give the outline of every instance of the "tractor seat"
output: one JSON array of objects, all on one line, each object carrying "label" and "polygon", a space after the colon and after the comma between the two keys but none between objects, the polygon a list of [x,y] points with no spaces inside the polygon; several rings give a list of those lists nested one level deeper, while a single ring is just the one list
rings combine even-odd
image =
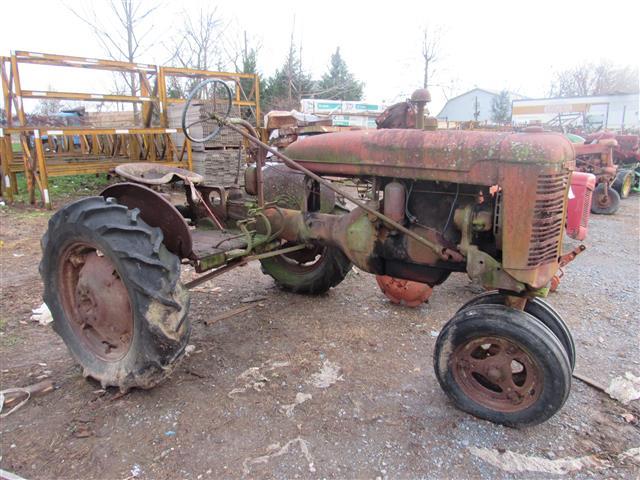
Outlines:
[{"label": "tractor seat", "polygon": [[118,175],[122,177],[137,183],[152,185],[156,185],[167,184],[178,180],[188,181],[194,184],[199,184],[204,180],[201,175],[185,169],[154,163],[137,162],[135,163],[128,163],[116,166],[115,171]]}]

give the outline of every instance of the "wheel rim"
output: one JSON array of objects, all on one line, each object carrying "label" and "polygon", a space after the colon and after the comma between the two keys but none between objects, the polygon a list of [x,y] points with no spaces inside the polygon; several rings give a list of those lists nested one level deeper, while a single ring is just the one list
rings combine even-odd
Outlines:
[{"label": "wheel rim", "polygon": [[524,410],[534,404],[541,395],[543,375],[541,369],[523,347],[513,340],[500,337],[477,337],[457,347],[451,357],[451,365],[454,379],[466,395],[477,403],[493,410],[508,413]]},{"label": "wheel rim", "polygon": [[86,243],[74,243],[66,248],[61,257],[60,270],[60,290],[63,309],[71,327],[75,334],[90,351],[103,360],[111,362],[117,361],[124,357],[130,348],[133,335],[133,315],[128,292],[113,263],[95,247]]},{"label": "wheel rim", "polygon": [[608,192],[608,194],[605,194],[604,189],[603,189],[598,193],[596,198],[598,207],[603,208],[607,208],[611,206],[612,202],[611,196],[611,192]]}]

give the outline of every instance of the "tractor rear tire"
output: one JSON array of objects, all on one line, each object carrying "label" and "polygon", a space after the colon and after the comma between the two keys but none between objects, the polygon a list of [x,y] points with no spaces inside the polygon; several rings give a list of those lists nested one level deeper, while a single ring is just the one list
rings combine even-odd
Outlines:
[{"label": "tractor rear tire", "polygon": [[[530,298],[525,305],[524,311],[543,323],[548,328],[553,332],[563,346],[571,365],[571,371],[573,372],[575,365],[576,353],[574,340],[568,327],[558,312],[547,302],[540,298]],[[483,293],[473,298],[464,304],[458,311],[459,312],[469,307],[479,305],[505,305],[505,295],[495,290]]]},{"label": "tractor rear tire", "polygon": [[607,196],[605,201],[605,183],[599,183],[593,193],[591,208],[591,212],[595,214],[615,214],[619,208],[620,200],[620,196],[616,190],[608,186]]},{"label": "tractor rear tire", "polygon": [[[282,289],[295,293],[316,295],[324,293],[342,282],[351,268],[351,262],[338,248],[329,246],[310,248],[261,260],[262,271],[273,278]],[[284,244],[285,248],[294,244]]]},{"label": "tractor rear tire", "polygon": [[62,337],[75,360],[82,366],[84,377],[91,377],[100,382],[103,387],[114,386],[125,392],[131,388],[152,388],[169,376],[183,354],[190,334],[190,325],[186,318],[189,306],[189,294],[180,281],[180,259],[165,248],[161,229],[151,227],[140,218],[138,209],[129,210],[126,206],[118,204],[113,198],[89,197],[71,204],[60,210],[50,219],[48,229],[41,242],[43,253],[40,270],[44,285],[44,300],[52,313],[54,330]]},{"label": "tractor rear tire", "polygon": [[629,197],[633,186],[634,180],[634,171],[625,169],[618,172],[612,186],[619,194],[621,199],[625,199]]},{"label": "tractor rear tire", "polygon": [[515,428],[535,425],[544,422],[561,409],[569,395],[571,383],[571,367],[564,349],[555,335],[544,325],[525,312],[500,305],[479,305],[469,307],[457,313],[443,328],[437,339],[434,354],[435,374],[442,388],[457,407],[477,417]]}]

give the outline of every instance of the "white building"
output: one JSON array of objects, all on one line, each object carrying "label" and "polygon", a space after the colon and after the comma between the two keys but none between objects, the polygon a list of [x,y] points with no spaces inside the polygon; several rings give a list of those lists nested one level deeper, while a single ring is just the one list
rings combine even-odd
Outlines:
[{"label": "white building", "polygon": [[564,125],[587,126],[593,128],[600,127],[613,130],[636,128],[640,128],[640,105],[639,94],[616,94],[597,96],[532,99],[515,99],[512,103],[512,120],[514,124],[525,124],[536,123],[556,125],[560,124]]},{"label": "white building", "polygon": [[[456,123],[476,120],[485,123],[491,123],[491,112],[493,100],[499,96],[500,92],[492,91],[475,87],[474,89],[462,94],[448,100],[443,108],[437,116],[438,122]],[[525,98],[520,95],[509,92],[511,98]]]}]

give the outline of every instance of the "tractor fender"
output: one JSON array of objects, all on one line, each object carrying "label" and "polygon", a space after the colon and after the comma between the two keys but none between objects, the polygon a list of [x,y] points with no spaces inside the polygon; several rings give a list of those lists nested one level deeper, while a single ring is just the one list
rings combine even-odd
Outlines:
[{"label": "tractor fender", "polygon": [[160,194],[145,186],[128,182],[111,185],[104,189],[100,195],[106,198],[113,197],[121,204],[126,206],[130,209],[138,209],[140,217],[150,226],[159,228],[162,232],[164,237],[163,242],[168,250],[182,258],[189,258],[192,254],[193,243],[186,221],[176,207]]}]

